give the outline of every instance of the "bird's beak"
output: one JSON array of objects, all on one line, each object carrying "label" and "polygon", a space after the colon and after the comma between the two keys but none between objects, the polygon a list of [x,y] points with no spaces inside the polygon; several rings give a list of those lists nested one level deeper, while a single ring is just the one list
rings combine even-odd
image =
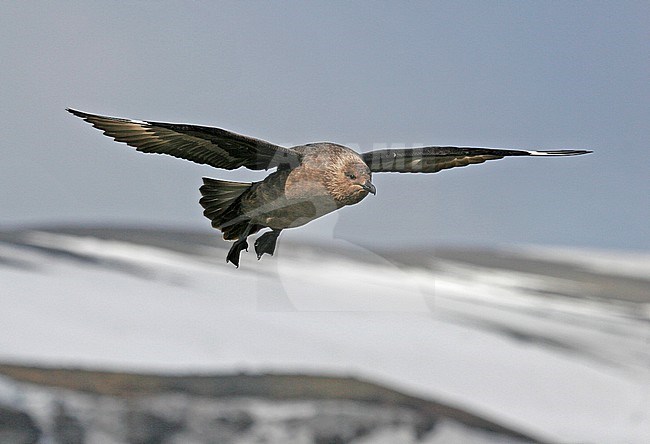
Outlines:
[{"label": "bird's beak", "polygon": [[376,189],[374,185],[369,180],[360,186],[363,188],[363,189],[374,195],[376,194]]}]

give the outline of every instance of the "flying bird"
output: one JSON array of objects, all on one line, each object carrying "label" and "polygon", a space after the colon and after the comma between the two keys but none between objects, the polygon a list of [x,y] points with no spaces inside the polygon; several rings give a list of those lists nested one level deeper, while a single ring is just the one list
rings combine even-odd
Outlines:
[{"label": "flying bird", "polygon": [[254,245],[258,260],[265,254],[273,255],[278,237],[282,230],[301,226],[315,219],[345,206],[357,204],[369,194],[376,194],[376,189],[372,182],[372,173],[388,172],[409,173],[433,173],[446,169],[480,163],[509,156],[569,156],[586,154],[592,151],[579,150],[533,151],[502,149],[444,146],[376,150],[360,154],[347,147],[330,142],[312,143],[287,148],[254,138],[213,127],[126,119],[91,114],[71,109],[66,110],[83,119],[116,141],[125,143],[144,153],[165,154],[222,169],[232,170],[243,167],[253,170],[276,169],[260,182],[246,183],[203,178],[200,203],[213,227],[221,231],[224,239],[234,241],[225,260],[239,267],[241,251],[248,250],[247,238],[265,228],[271,229],[257,238]]}]

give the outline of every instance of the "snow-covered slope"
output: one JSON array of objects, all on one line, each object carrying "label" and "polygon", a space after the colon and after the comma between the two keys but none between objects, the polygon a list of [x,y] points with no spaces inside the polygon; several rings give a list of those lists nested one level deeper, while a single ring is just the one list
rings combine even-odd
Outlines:
[{"label": "snow-covered slope", "polygon": [[[0,239],[0,361],[169,372],[188,371],[277,371],[359,376],[420,397],[439,399],[551,442],[645,443],[650,441],[650,279],[641,272],[650,268],[648,255],[598,256],[592,252],[540,250],[512,250],[505,252],[378,254],[338,241],[327,247],[281,244],[275,257],[256,262],[252,253],[243,256],[240,270],[224,263],[225,248],[201,235],[166,232],[76,230],[4,232]],[[632,260],[635,275],[627,272],[631,267],[603,266],[607,261]]]}]

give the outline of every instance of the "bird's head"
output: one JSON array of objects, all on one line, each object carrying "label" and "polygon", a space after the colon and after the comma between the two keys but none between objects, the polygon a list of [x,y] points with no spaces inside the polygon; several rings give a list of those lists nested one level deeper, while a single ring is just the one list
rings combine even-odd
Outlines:
[{"label": "bird's head", "polygon": [[356,155],[343,157],[340,162],[333,164],[326,174],[326,185],[330,194],[339,204],[346,205],[350,205],[358,203],[370,193],[376,195],[376,189],[371,180],[371,173],[369,167]]}]

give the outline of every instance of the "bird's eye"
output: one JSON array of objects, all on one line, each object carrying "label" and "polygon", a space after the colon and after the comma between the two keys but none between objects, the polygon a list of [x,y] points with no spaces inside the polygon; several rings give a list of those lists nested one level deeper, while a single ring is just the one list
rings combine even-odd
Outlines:
[{"label": "bird's eye", "polygon": [[349,179],[353,180],[356,179],[356,175],[352,173],[347,173],[346,175]]}]

